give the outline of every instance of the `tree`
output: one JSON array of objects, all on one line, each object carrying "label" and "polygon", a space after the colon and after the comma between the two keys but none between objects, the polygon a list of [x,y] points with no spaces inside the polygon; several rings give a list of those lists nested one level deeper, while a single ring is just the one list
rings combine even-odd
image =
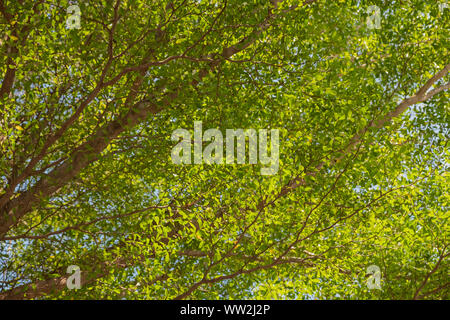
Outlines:
[{"label": "tree", "polygon": [[[181,0],[169,2],[156,0],[72,1],[0,1],[1,54],[0,185],[0,299],[65,298],[96,299],[271,298],[448,299],[449,213],[448,135],[449,131],[449,12],[436,1],[296,1]],[[206,164],[178,165],[171,162],[172,132],[178,128],[193,129],[194,121],[202,121],[203,129],[279,129],[279,171],[272,175],[260,175],[261,164]],[[68,290],[69,265],[80,266],[81,289]],[[367,282],[380,275],[380,290],[367,287]],[[380,269],[380,274],[367,274],[369,265]]]}]

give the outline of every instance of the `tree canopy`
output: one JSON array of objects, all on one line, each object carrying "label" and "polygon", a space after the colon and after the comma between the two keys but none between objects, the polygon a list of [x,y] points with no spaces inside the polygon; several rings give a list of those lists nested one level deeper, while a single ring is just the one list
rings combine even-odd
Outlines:
[{"label": "tree canopy", "polygon": [[[0,299],[449,299],[449,95],[449,9],[443,2],[419,0],[372,1],[278,0],[85,0],[81,1],[27,0],[0,0]],[[194,121],[202,121],[203,129],[279,129],[279,171],[272,175],[261,175],[262,164],[176,164],[171,160],[172,132],[182,127],[193,133]],[[81,270],[81,289],[68,289],[68,267],[75,265]],[[367,285],[374,276],[380,276],[378,289]],[[378,275],[367,273],[371,265],[379,269]]]}]

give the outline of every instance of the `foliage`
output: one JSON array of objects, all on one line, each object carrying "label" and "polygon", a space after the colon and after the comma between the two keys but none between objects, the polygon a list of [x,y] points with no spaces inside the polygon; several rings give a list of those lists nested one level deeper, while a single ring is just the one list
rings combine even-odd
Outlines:
[{"label": "foliage", "polygon": [[[312,299],[448,299],[449,207],[448,139],[449,131],[449,9],[440,10],[437,1],[346,1],[176,0],[54,1],[0,0],[0,75],[0,298],[87,299],[224,299]],[[275,176],[260,176],[260,165],[176,165],[171,162],[171,133],[178,128],[192,129],[194,121],[203,120],[203,128],[280,129],[280,169]],[[78,265],[82,271],[82,289],[66,289],[68,265]],[[366,268],[372,264],[381,267],[381,290],[368,290]],[[367,7],[377,4],[381,13],[381,29],[367,28]],[[69,5],[79,5],[81,27],[69,29],[66,23]]]}]

